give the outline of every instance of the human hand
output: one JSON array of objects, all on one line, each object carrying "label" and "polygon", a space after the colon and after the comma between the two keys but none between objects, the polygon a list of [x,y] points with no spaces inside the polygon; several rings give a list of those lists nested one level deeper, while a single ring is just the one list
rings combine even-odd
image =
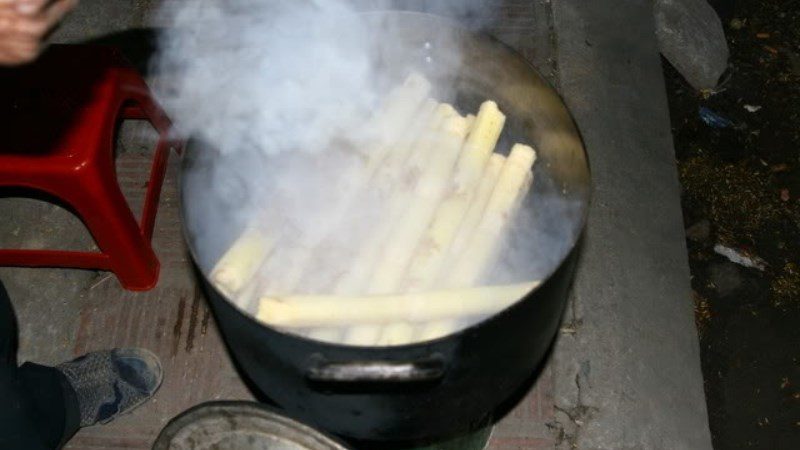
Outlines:
[{"label": "human hand", "polygon": [[35,59],[41,51],[44,38],[64,17],[68,12],[76,6],[79,0],[0,0],[0,65],[15,65],[27,63]]}]

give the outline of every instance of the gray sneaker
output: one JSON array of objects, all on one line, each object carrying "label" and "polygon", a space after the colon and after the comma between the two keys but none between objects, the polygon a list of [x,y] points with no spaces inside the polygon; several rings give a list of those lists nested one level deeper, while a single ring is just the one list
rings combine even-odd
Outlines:
[{"label": "gray sneaker", "polygon": [[115,349],[89,353],[69,362],[60,364],[56,368],[64,374],[75,391],[79,405],[81,427],[107,423],[119,416],[129,412],[152,397],[162,382],[163,373],[159,358],[149,350],[134,348],[130,349]]}]

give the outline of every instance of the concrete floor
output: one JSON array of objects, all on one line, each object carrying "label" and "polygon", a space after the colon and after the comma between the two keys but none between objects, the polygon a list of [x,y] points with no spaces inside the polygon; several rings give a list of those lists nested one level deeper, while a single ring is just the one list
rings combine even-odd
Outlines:
[{"label": "concrete floor", "polygon": [[[559,89],[576,117],[587,144],[595,179],[595,197],[581,265],[565,322],[551,362],[528,397],[496,426],[490,448],[515,449],[562,448],[698,449],[711,448],[692,311],[677,182],[662,76],[653,31],[650,1],[627,2],[564,0],[495,1],[492,32],[527,56]],[[9,289],[20,321],[21,360],[54,363],[92,349],[133,345],[151,348],[161,356],[167,372],[164,385],[156,398],[133,414],[107,426],[85,429],[69,444],[69,448],[147,448],[165,422],[185,408],[206,400],[251,397],[230,364],[211,317],[193,279],[180,232],[175,189],[177,158],[171,159],[153,244],[162,263],[161,284],[149,293],[133,294],[123,291],[114,277],[102,272],[68,270],[0,268],[0,277]],[[1,198],[0,207],[9,219],[0,223],[0,247],[90,248],[93,244],[79,220],[62,208],[30,199]],[[57,42],[77,42],[151,24],[152,0],[85,0],[53,38]],[[134,211],[139,211],[153,135],[141,123],[124,126],[119,163],[120,181]],[[423,9],[436,2],[396,1],[402,8]]]},{"label": "concrete floor", "polygon": [[[210,400],[252,398],[233,368],[204,301],[197,288],[182,239],[177,203],[177,178],[178,158],[173,155],[163,190],[154,236],[154,247],[161,263],[160,281],[156,289],[145,293],[134,293],[123,290],[114,276],[104,272],[69,270],[1,268],[0,275],[10,293],[20,324],[20,359],[53,364],[90,351],[114,347],[146,347],[159,355],[167,375],[156,397],[134,413],[106,426],[82,429],[66,448],[149,448],[156,435],[169,419],[195,404]],[[0,201],[0,208],[10,213],[0,225],[0,246],[25,248],[57,247],[84,250],[94,246],[82,223],[69,212],[59,207],[29,199],[5,198]],[[122,126],[117,163],[118,179],[133,211],[141,210],[155,135],[154,131],[143,123],[129,122]]]},{"label": "concrete floor", "polygon": [[711,445],[691,295],[678,181],[667,106],[665,83],[654,36],[651,1],[626,2],[563,0],[553,2],[558,47],[559,87],[582,132],[591,160],[595,190],[583,255],[566,321],[575,332],[562,335],[555,353],[557,420],[577,448],[711,449]]}]

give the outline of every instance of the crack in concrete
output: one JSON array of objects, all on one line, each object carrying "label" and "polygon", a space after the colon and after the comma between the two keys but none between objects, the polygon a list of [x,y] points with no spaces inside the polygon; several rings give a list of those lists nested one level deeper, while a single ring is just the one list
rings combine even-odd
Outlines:
[{"label": "crack in concrete", "polygon": [[546,424],[547,428],[556,434],[554,437],[556,441],[555,447],[558,449],[577,449],[581,430],[588,422],[592,420],[595,414],[599,412],[599,408],[584,404],[583,393],[583,388],[581,380],[582,373],[586,372],[584,376],[588,376],[588,370],[582,365],[581,369],[575,376],[574,381],[577,391],[577,396],[576,405],[570,408],[566,408],[558,405],[554,405],[555,410],[566,418],[569,423],[564,424],[565,420],[560,420],[557,416],[554,421]]},{"label": "crack in concrete", "polygon": [[[564,428],[563,424],[557,420],[552,421],[545,424],[549,431],[554,434],[555,443],[554,446],[556,448],[562,448],[564,443],[568,438]],[[555,408],[558,410],[558,407]]]}]

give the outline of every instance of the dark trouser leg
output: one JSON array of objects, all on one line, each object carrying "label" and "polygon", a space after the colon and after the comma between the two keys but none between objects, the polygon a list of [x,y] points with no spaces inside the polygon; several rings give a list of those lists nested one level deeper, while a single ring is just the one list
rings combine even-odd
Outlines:
[{"label": "dark trouser leg", "polygon": [[59,447],[77,431],[79,418],[77,399],[63,374],[54,368],[28,363],[19,368],[16,365],[16,345],[17,333],[15,318],[7,292],[0,281],[0,449],[50,449]]},{"label": "dark trouser leg", "polygon": [[17,327],[16,320],[9,297],[2,282],[0,280],[0,366],[9,365],[16,365],[17,331]]}]

